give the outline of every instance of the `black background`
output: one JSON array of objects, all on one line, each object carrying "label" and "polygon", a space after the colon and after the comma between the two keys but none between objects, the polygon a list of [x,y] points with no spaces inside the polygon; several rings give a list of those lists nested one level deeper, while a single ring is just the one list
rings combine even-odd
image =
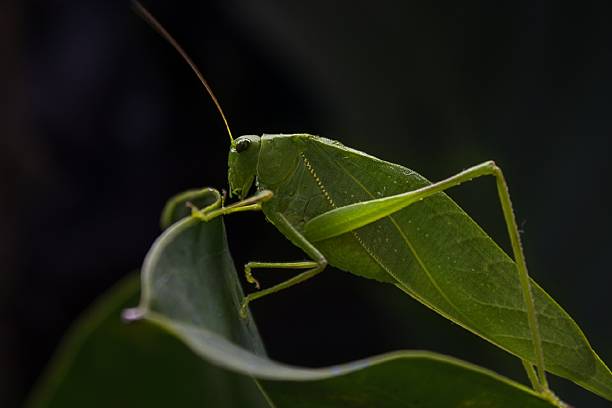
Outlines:
[{"label": "black background", "polygon": [[[610,235],[612,96],[611,2],[478,2],[320,1],[299,2],[272,0],[187,2],[146,1],[146,5],[193,57],[215,89],[235,134],[308,132],[336,139],[347,145],[411,168],[435,181],[486,159],[496,159],[508,178],[532,276],[577,320],[603,361],[612,362]],[[2,102],[0,157],[0,406],[17,405],[36,379],[71,321],[100,293],[138,266],[157,233],[159,212],[167,197],[191,187],[226,187],[228,139],[219,116],[193,74],[166,43],[129,10],[129,2],[84,1],[9,1],[3,3],[0,15]],[[330,269],[312,281],[252,305],[270,355],[282,361],[310,366],[328,365],[395,349],[428,349],[454,355],[525,381],[519,361],[437,316],[393,288]],[[250,260],[294,260],[304,256],[257,214],[245,213],[226,218],[231,247],[238,265]],[[481,180],[450,192],[506,249],[508,245],[493,180]],[[563,398],[577,406],[606,406],[606,402],[564,380],[553,379],[553,386]],[[266,286],[288,277],[288,271],[259,274]]]}]

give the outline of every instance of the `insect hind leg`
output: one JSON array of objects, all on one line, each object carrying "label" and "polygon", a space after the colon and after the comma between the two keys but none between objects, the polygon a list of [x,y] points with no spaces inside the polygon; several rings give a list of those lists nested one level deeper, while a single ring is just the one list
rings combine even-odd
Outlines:
[{"label": "insect hind leg", "polygon": [[535,377],[528,367],[532,367],[530,362],[523,363],[536,390],[540,392],[548,392],[548,386],[545,374],[544,354],[530,282],[519,233],[506,181],[500,168],[492,161],[488,161],[467,169],[442,181],[428,185],[419,189],[395,195],[351,204],[333,209],[310,220],[304,227],[305,234],[313,243],[349,232],[393,214],[419,201],[451,188],[483,176],[495,176],[498,194],[511,244],[516,265],[524,303],[526,307],[528,323],[532,339],[535,364],[537,368],[537,382]]}]

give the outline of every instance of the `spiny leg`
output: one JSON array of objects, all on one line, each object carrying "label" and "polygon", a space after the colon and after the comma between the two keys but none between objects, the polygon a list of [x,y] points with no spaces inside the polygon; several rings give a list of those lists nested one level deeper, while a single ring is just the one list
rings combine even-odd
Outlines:
[{"label": "spiny leg", "polygon": [[316,267],[311,269],[285,281],[266,289],[247,295],[244,299],[241,306],[240,314],[243,318],[246,317],[248,304],[252,301],[288,288],[305,281],[315,276],[324,270],[327,264],[326,262],[317,265]]},{"label": "spiny leg", "polygon": [[[521,288],[527,311],[528,322],[532,337],[539,383],[535,386],[539,392],[547,392],[548,390],[541,337],[525,257],[520,238],[520,234],[511,202],[508,186],[502,171],[492,160],[473,167],[443,181],[421,189],[423,198],[481,176],[488,175],[495,176],[497,189],[503,213],[513,252],[515,262],[517,266]],[[533,371],[527,368],[530,363],[523,361],[529,377],[533,383]]]},{"label": "spiny leg", "polygon": [[[191,206],[192,212],[192,217],[205,221],[209,221],[216,217],[237,212],[250,211],[261,211],[261,203],[271,199],[273,195],[272,191],[268,190],[262,190],[254,195],[245,199],[228,206],[222,206],[216,202],[216,203],[201,210],[194,206]],[[220,203],[224,200],[220,198],[218,202]]]},{"label": "spiny leg", "polygon": [[161,218],[161,226],[164,229],[170,226],[175,218],[175,213],[178,211],[184,211],[184,206],[186,205],[191,208],[195,206],[191,202],[203,200],[213,202],[201,211],[208,211],[222,206],[222,199],[221,195],[217,190],[210,188],[204,188],[197,190],[190,190],[177,194],[168,200],[163,210]]},{"label": "spiny leg", "polygon": [[299,261],[297,262],[249,262],[245,265],[244,270],[245,277],[248,282],[255,285],[256,289],[260,289],[260,285],[258,281],[253,277],[252,273],[252,269],[259,268],[287,269],[310,269],[319,265],[313,261]]},{"label": "spiny leg", "polygon": [[[252,262],[251,267],[255,265],[268,266],[276,268],[296,268],[300,269],[307,268],[311,268],[306,271],[285,281],[266,289],[252,293],[246,296],[243,301],[240,312],[242,317],[246,317],[248,304],[252,301],[288,288],[311,278],[323,271],[327,265],[327,261],[317,248],[311,243],[298,231],[289,222],[282,214],[276,213],[271,217],[276,226],[293,242],[297,244],[303,251],[313,259],[313,261],[274,263]],[[247,276],[247,280],[252,283]],[[245,267],[245,274],[247,273]]]},{"label": "spiny leg", "polygon": [[[545,371],[543,351],[541,339],[530,282],[517,224],[513,210],[506,181],[500,168],[492,161],[488,161],[465,170],[444,180],[419,189],[396,195],[353,204],[337,208],[314,218],[305,225],[305,235],[313,242],[333,237],[358,228],[376,221],[394,213],[420,200],[481,176],[491,175],[496,178],[497,189],[519,276],[520,285],[527,311],[528,323],[533,342],[535,361],[538,372],[537,384],[533,384],[537,391],[544,393],[549,392]],[[531,363],[527,361],[522,362],[531,381],[534,382],[534,375]]]}]

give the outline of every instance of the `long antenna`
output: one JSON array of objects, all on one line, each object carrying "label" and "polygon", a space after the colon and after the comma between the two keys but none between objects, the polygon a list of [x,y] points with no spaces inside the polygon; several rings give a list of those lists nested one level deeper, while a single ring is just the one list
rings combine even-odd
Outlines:
[{"label": "long antenna", "polygon": [[169,42],[191,68],[198,78],[210,96],[222,118],[228,133],[232,146],[234,146],[234,141],[228,122],[220,105],[210,86],[198,68],[195,64],[179,44],[149,12],[149,11],[136,0],[132,0],[133,10],[142,18],[165,39]]}]

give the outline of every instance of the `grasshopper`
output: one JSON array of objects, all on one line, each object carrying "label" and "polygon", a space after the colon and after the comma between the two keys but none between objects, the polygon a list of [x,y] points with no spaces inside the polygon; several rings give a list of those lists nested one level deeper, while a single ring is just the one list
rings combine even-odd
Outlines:
[{"label": "grasshopper", "polygon": [[[556,349],[544,347],[543,335],[552,338],[559,330],[549,316],[569,322],[563,327],[579,337],[584,335],[573,321],[529,276],[507,184],[502,171],[492,160],[469,168],[434,184],[417,173],[400,165],[387,162],[329,139],[308,134],[283,134],[245,135],[234,139],[224,113],[210,86],[184,50],[146,10],[136,3],[135,8],[178,52],[196,74],[212,99],[224,122],[229,136],[228,177],[230,194],[240,200],[226,207],[220,194],[216,203],[204,209],[192,208],[192,216],[205,221],[235,212],[250,211],[261,212],[286,237],[311,259],[291,262],[248,262],[244,269],[246,280],[261,289],[244,297],[241,312],[245,316],[250,302],[288,288],[314,277],[330,265],[362,277],[394,285],[420,302],[454,322],[521,358],[535,391],[551,396],[544,368],[562,375],[572,372],[552,362]],[[483,176],[494,176],[514,259],[510,257],[443,191]],[[262,290],[252,271],[262,268],[300,269],[299,275]],[[575,356],[577,365],[593,357],[587,343]],[[504,294],[496,294],[501,282],[504,286]]]}]

